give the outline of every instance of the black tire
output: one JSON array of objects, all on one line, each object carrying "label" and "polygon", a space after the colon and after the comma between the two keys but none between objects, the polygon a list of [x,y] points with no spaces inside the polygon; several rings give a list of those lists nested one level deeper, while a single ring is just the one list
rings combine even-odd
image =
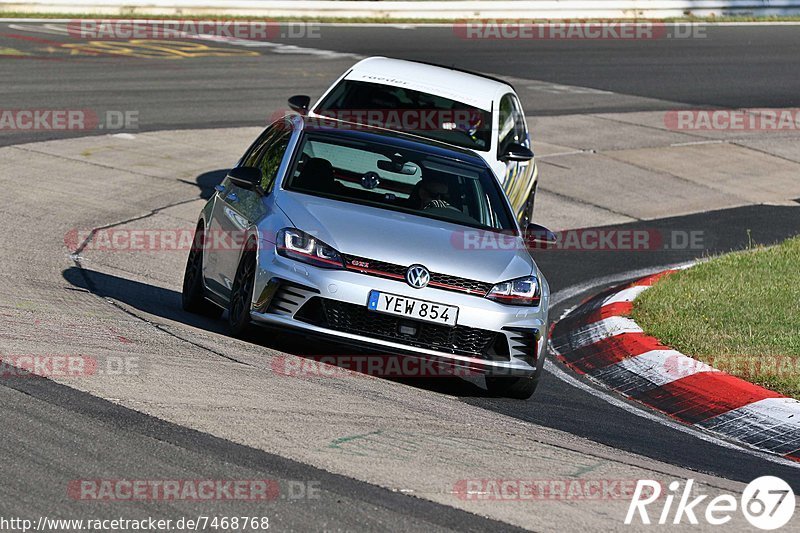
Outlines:
[{"label": "black tire", "polygon": [[204,233],[204,229],[201,224],[196,230],[188,258],[184,275],[182,294],[182,308],[186,311],[213,318],[219,318],[223,310],[205,298],[205,288],[203,283],[202,272]]},{"label": "black tire", "polygon": [[256,263],[256,253],[253,241],[246,245],[245,250],[240,260],[231,290],[231,295],[228,308],[228,325],[229,333],[236,338],[244,334],[251,322],[250,312],[255,279]]},{"label": "black tire", "polygon": [[486,376],[486,383],[487,389],[491,395],[511,398],[525,400],[531,397],[534,393],[538,385],[538,381],[537,377],[508,377]]}]

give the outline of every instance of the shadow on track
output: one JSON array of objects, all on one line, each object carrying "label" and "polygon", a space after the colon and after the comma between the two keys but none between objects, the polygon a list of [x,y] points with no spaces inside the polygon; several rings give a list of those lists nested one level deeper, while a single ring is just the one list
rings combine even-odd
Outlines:
[{"label": "shadow on track", "polygon": [[187,180],[178,180],[183,182],[198,186],[200,190],[199,197],[208,201],[214,193],[214,187],[223,181],[230,169],[220,169],[206,172],[198,176],[194,182]]},{"label": "shadow on track", "polygon": [[[105,273],[75,267],[71,267],[63,272],[64,279],[71,284],[104,298],[109,298],[123,303],[145,313],[223,335],[227,335],[224,320],[216,320],[189,313],[182,309],[180,292]],[[323,341],[310,339],[304,335],[253,325],[241,340],[272,349],[310,359],[328,356],[387,356],[373,352],[334,343],[328,340]],[[400,378],[392,376],[382,378],[418,388],[460,397],[491,397],[485,389],[473,382],[456,377]],[[356,371],[358,369],[345,363],[338,366]],[[483,378],[471,378],[481,383]]]},{"label": "shadow on track", "polygon": [[[74,266],[61,273],[65,280],[74,286],[84,289],[98,296],[121,302],[145,313],[223,335],[228,335],[224,320],[216,320],[189,313],[182,309],[180,292],[117,276]],[[393,357],[336,343],[329,340],[313,340],[304,335],[284,330],[272,329],[262,325],[254,325],[245,334],[242,340],[272,349],[311,359],[322,356]],[[393,374],[381,378],[418,388],[460,397],[492,397],[485,389],[475,383],[456,377],[398,377]],[[217,169],[198,175],[194,181],[180,180],[199,188],[199,198],[208,199],[214,194],[214,187],[223,181],[230,169]],[[359,372],[359,367],[339,365],[338,366]],[[477,377],[469,379],[483,383],[483,378]]]}]

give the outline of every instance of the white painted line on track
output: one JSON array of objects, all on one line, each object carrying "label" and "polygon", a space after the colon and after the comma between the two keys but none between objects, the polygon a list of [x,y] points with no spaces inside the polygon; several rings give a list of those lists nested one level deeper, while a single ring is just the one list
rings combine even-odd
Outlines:
[{"label": "white painted line on track", "polygon": [[[589,154],[593,154],[597,152],[592,149],[582,149],[580,150],[575,150],[548,154],[537,156],[537,160],[542,160],[550,158],[566,156],[572,155]],[[526,119],[530,121],[531,120],[537,118],[534,116],[526,116]]]},{"label": "white painted line on track", "polygon": [[[195,34],[190,36],[184,35],[186,37],[197,40],[223,43],[233,46],[239,46],[249,48],[266,48],[276,54],[289,54],[312,55],[328,59],[350,58],[356,60],[364,59],[362,55],[294,45],[276,42],[245,39],[204,34]],[[51,22],[38,26],[28,26],[17,24],[9,24],[9,28],[18,31],[56,35],[68,35],[67,27],[57,22]]]},{"label": "white painted line on track", "polygon": [[[393,27],[398,29],[431,28],[452,28],[454,22],[410,22],[406,23],[392,22],[381,23],[369,22],[313,22],[317,25],[331,27]],[[688,21],[683,22],[677,21],[664,24],[709,26],[736,27],[759,26],[800,26],[800,21],[758,21],[746,22],[742,21],[736,22]],[[0,17],[0,23],[17,22],[28,22],[39,23],[43,22],[66,23],[79,19],[79,13],[73,18]],[[90,15],[84,18],[95,20],[107,20],[119,18],[112,15]],[[628,22],[632,24],[641,24],[646,21],[631,19],[607,19],[614,22]],[[138,14],[136,19],[160,20],[159,15]],[[280,21],[287,23],[300,23],[304,20]],[[201,17],[194,16],[186,18],[199,21]],[[473,19],[474,23],[481,23],[483,19]],[[551,19],[551,22],[557,22],[561,19]],[[260,17],[252,17],[256,20]],[[460,19],[458,23],[464,23]]]},{"label": "white painted line on track", "polygon": [[698,260],[684,262],[632,270],[612,275],[595,278],[579,284],[561,290],[552,295],[550,303],[551,307],[555,306],[566,300],[587,292],[597,287],[602,285],[618,283],[653,274],[663,270],[674,269],[687,268],[699,262]]},{"label": "white painted line on track", "polygon": [[691,141],[688,142],[673,143],[668,146],[673,147],[679,147],[688,146],[703,145],[720,144],[724,144],[730,142],[729,140],[725,139],[717,139],[713,140]]}]

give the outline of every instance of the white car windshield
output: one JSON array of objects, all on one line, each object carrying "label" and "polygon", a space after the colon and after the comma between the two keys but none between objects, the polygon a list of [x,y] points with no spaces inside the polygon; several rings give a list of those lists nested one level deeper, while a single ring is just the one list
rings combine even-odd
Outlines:
[{"label": "white car windshield", "polygon": [[474,150],[487,151],[491,148],[492,113],[466,104],[442,97],[401,87],[351,80],[342,80],[313,111],[322,116],[410,133]]}]

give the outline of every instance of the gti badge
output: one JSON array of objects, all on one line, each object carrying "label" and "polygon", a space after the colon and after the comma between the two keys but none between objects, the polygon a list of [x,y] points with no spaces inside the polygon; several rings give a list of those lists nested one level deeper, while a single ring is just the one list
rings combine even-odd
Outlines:
[{"label": "gti badge", "polygon": [[419,289],[424,288],[430,282],[430,273],[423,265],[412,265],[407,270],[405,278],[407,282],[411,287]]}]

